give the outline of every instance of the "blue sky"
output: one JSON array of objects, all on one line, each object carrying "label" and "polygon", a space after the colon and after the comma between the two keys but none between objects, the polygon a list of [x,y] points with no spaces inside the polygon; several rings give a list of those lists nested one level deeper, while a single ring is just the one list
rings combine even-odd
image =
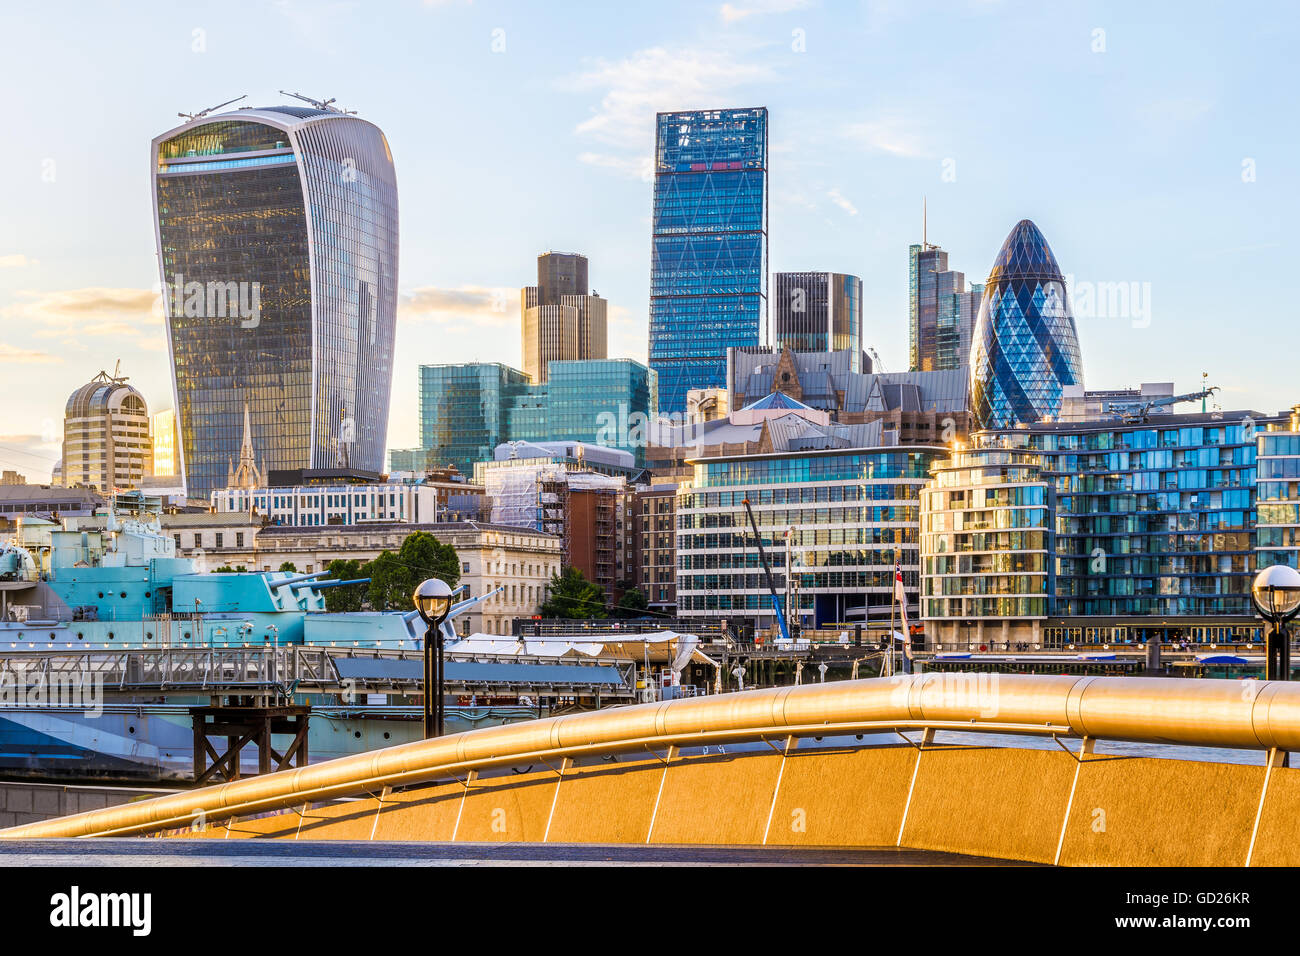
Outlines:
[{"label": "blue sky", "polygon": [[929,238],[950,252],[950,265],[981,282],[1005,236],[1021,217],[1035,220],[1075,283],[1133,283],[1143,307],[1128,317],[1078,317],[1087,385],[1099,388],[1169,380],[1190,391],[1207,370],[1225,409],[1278,410],[1300,400],[1294,372],[1299,335],[1291,266],[1300,179],[1293,8],[1285,4],[1089,3],[732,0],[728,3],[304,2],[6,4],[0,19],[0,64],[9,127],[0,156],[0,362],[9,413],[0,427],[0,463],[42,480],[57,457],[63,405],[70,391],[119,358],[154,410],[171,406],[165,339],[152,291],[157,281],[148,174],[149,140],[188,113],[247,92],[247,105],[281,103],[280,88],[333,98],[386,130],[396,161],[401,205],[401,294],[390,446],[415,443],[418,363],[520,359],[517,288],[532,281],[536,253],[552,248],[588,254],[593,287],[611,302],[610,355],[646,358],[653,115],[656,110],[764,105],[770,108],[771,270],[826,269],[863,277],[866,337],[889,371],[906,368],[907,244],[920,241],[922,197],[929,197]]}]

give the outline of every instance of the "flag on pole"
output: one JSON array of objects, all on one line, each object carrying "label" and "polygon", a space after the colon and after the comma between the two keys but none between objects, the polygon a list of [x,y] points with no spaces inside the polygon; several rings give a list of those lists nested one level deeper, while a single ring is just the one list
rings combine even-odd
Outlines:
[{"label": "flag on pole", "polygon": [[910,629],[906,613],[906,606],[907,600],[900,565],[896,562],[895,566],[894,587],[894,598],[899,603],[902,621],[904,639],[903,648],[905,656],[910,660],[912,655],[910,636]]}]

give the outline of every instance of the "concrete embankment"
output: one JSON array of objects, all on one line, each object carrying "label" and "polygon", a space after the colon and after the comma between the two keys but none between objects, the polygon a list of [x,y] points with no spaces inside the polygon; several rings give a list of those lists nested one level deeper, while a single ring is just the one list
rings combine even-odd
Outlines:
[{"label": "concrete embankment", "polygon": [[150,789],[103,786],[0,781],[0,828],[41,821],[65,815],[119,805],[135,800],[172,792],[166,789]]}]

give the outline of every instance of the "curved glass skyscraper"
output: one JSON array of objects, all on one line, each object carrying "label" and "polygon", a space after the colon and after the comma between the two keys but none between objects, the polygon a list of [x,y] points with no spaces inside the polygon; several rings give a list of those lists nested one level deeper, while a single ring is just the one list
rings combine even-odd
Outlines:
[{"label": "curved glass skyscraper", "polygon": [[1054,255],[1039,229],[1030,220],[1021,220],[1004,242],[989,274],[972,339],[971,356],[971,408],[977,427],[998,428],[1036,422],[1059,411],[1063,385],[1083,385],[1081,355],[1063,277]]},{"label": "curved glass skyscraper", "polygon": [[154,139],[151,156],[156,230],[181,448],[179,465],[190,496],[203,497],[224,484],[231,464],[238,459],[247,407],[255,455],[268,470],[339,467],[382,472],[390,400],[398,273],[398,206],[393,159],[384,135],[374,124],[333,110],[278,106],[199,117]]}]

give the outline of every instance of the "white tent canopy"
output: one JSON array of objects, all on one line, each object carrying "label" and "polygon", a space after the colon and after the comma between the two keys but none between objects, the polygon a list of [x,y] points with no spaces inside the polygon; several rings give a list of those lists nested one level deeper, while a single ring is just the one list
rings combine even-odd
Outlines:
[{"label": "white tent canopy", "polygon": [[552,638],[508,638],[480,633],[475,634],[445,646],[448,653],[462,656],[485,655],[555,658],[580,656],[667,664],[678,673],[691,661],[717,667],[717,663],[698,649],[699,636],[666,630],[658,632],[612,636],[602,641],[559,636]]}]

